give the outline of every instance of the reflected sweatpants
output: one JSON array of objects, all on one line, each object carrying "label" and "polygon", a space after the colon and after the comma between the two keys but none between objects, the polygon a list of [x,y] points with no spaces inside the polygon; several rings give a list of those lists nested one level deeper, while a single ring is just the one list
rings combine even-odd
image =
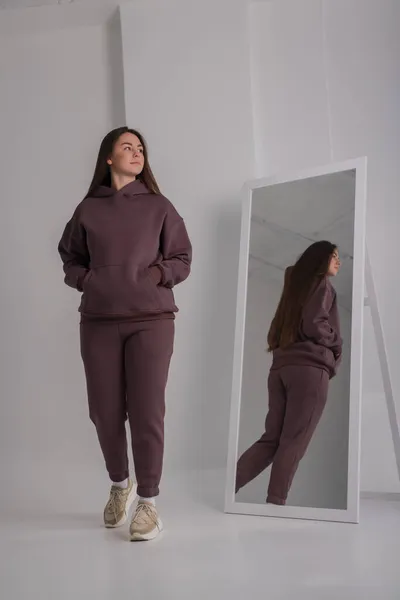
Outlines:
[{"label": "reflected sweatpants", "polygon": [[256,477],[272,463],[267,502],[280,505],[285,504],[296,470],[308,447],[323,412],[327,399],[329,380],[328,372],[319,368],[308,366],[286,366],[271,371],[268,379],[269,409],[265,423],[265,433],[240,458],[237,465],[236,482],[236,492]]},{"label": "reflected sweatpants", "polygon": [[119,482],[129,477],[125,421],[129,419],[132,446],[137,483],[137,494],[143,497],[153,497],[158,495],[163,463],[164,440],[165,392],[174,339],[174,321],[169,319],[138,322],[84,321],[81,325],[81,352],[86,375],[90,417],[95,426],[108,473],[112,481]]}]

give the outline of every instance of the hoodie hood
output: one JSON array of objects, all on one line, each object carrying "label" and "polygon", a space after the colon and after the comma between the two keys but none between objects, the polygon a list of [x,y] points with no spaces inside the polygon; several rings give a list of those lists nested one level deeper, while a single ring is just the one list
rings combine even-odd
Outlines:
[{"label": "hoodie hood", "polygon": [[114,188],[106,186],[100,186],[93,192],[92,197],[111,197],[117,194],[121,194],[125,196],[130,197],[137,195],[149,194],[150,193],[148,189],[144,183],[139,180],[135,180],[128,184],[119,190],[117,190]]}]

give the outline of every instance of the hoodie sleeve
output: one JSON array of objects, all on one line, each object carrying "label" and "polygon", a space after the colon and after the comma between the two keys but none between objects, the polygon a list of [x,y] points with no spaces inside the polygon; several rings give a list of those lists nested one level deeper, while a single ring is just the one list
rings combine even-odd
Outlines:
[{"label": "hoodie sleeve", "polygon": [[340,333],[340,324],[339,313],[337,303],[337,298],[335,294],[330,314],[330,322],[336,331],[338,335],[339,339],[339,343],[338,347],[333,349],[334,350],[335,358],[339,361],[342,354],[342,339]]},{"label": "hoodie sleeve", "polygon": [[337,361],[341,354],[342,342],[339,329],[339,322],[336,299],[336,294],[334,290],[327,280],[323,279],[309,299],[304,308],[303,312],[302,329],[306,337],[318,344],[331,349]]},{"label": "hoodie sleeve", "polygon": [[89,270],[89,264],[90,260],[89,253],[86,241],[86,232],[80,220],[80,212],[78,207],[71,220],[67,223],[61,239],[58,246],[58,249],[63,265],[65,276],[64,280],[67,285],[82,292],[82,287],[83,281]]},{"label": "hoodie sleeve", "polygon": [[335,295],[330,315],[330,321],[337,332],[339,336],[340,343],[337,348],[332,348],[333,354],[334,352],[335,362],[334,374],[335,376],[340,365],[342,361],[342,339],[340,335],[340,322],[336,294]]},{"label": "hoodie sleeve", "polygon": [[160,248],[163,258],[159,266],[162,275],[160,284],[168,288],[172,288],[183,281],[190,275],[192,256],[192,248],[184,222],[178,213],[172,207],[165,218],[161,234]]}]

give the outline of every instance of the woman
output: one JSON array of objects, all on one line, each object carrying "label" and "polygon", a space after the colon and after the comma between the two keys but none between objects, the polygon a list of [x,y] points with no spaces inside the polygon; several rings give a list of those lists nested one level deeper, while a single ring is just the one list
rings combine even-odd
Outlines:
[{"label": "woman", "polygon": [[186,279],[190,272],[192,250],[184,222],[170,202],[162,196],[149,164],[145,141],[137,131],[123,127],[112,131],[102,141],[92,182],[88,192],[66,227],[59,245],[59,252],[64,265],[65,283],[83,293],[81,304],[81,350],[86,375],[90,418],[94,423],[112,485],[109,500],[104,511],[104,525],[110,528],[121,526],[128,519],[128,511],[136,496],[133,482],[129,477],[125,420],[129,419],[139,500],[130,527],[131,540],[151,540],[163,529],[155,504],[162,470],[164,443],[165,390],[171,356],[173,352],[175,303],[172,288]]},{"label": "woman", "polygon": [[236,492],[256,477],[272,463],[267,502],[284,506],[299,463],[306,451],[326,404],[329,380],[335,375],[341,359],[342,347],[336,293],[330,281],[339,272],[340,262],[337,247],[326,240],[310,245],[293,267],[286,269],[284,287],[279,304],[268,334],[268,350],[274,354],[268,382],[269,408],[262,437],[242,455],[238,462],[236,478]]}]

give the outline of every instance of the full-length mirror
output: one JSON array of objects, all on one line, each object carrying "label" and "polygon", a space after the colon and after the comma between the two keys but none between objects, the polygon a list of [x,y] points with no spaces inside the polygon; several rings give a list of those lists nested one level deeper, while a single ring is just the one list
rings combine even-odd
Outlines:
[{"label": "full-length mirror", "polygon": [[286,178],[255,181],[247,187],[243,213],[234,374],[226,503],[226,510],[230,512],[349,521],[358,521],[359,471],[359,422],[361,387],[361,362],[364,273],[365,162],[361,159]]}]

